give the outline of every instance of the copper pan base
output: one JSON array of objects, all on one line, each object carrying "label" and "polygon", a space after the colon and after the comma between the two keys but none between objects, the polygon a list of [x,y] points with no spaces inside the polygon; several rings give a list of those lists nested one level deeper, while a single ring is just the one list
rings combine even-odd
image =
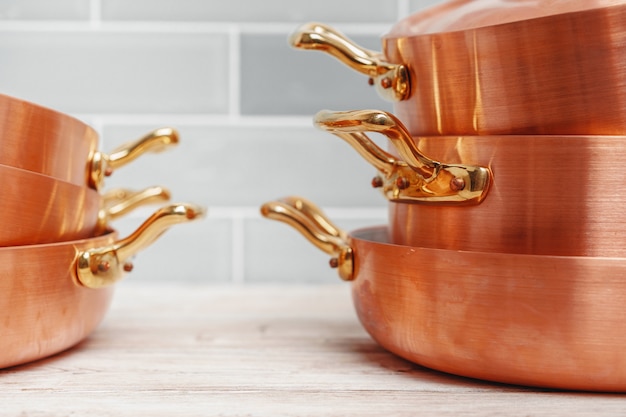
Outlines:
[{"label": "copper pan base", "polygon": [[20,99],[0,94],[0,164],[31,171],[50,176],[60,180],[79,185],[85,185],[89,160],[91,154],[96,151],[98,144],[98,137],[96,132],[86,124],[68,115]]},{"label": "copper pan base", "polygon": [[449,164],[460,163],[489,167],[493,173],[492,183],[484,201],[477,205],[447,206],[389,202],[390,240],[401,245],[487,252],[520,253],[540,255],[561,255],[626,257],[626,188],[622,185],[626,179],[626,136],[466,136],[462,137],[426,137],[414,139],[420,150],[433,159]]},{"label": "copper pan base", "polygon": [[[626,50],[623,46],[626,34],[626,4],[618,5],[462,30],[412,35],[411,24],[415,24],[419,33],[418,14],[414,20],[409,18],[383,38],[384,54],[389,62],[407,65],[410,74],[411,96],[394,104],[394,112],[414,135],[550,134],[624,134],[626,128]],[[568,2],[574,5],[582,3],[592,8],[595,2]],[[488,15],[489,9],[481,14]]]},{"label": "copper pan base", "polygon": [[599,391],[626,391],[626,326],[623,311],[626,300],[626,259],[587,257],[554,257],[442,250],[386,244],[386,228],[380,227],[351,233],[350,244],[354,252],[355,270],[352,288],[355,307],[362,324],[375,340],[387,349],[413,362],[442,371],[463,376],[507,383],[563,389]]},{"label": "copper pan base", "polygon": [[0,331],[0,368],[7,367],[28,362],[48,356],[69,348],[82,340],[95,329],[105,315],[113,295],[113,286],[101,289],[90,289],[75,284],[72,275],[72,267],[77,251],[112,244],[117,233],[110,233],[104,236],[73,242],[0,248]]}]

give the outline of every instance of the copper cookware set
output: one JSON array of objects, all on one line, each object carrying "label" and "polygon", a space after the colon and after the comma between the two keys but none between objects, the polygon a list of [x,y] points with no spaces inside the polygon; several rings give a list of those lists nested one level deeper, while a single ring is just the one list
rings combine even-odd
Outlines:
[{"label": "copper cookware set", "polygon": [[[626,391],[626,322],[623,311],[626,295],[626,192],[621,185],[626,157],[626,66],[626,0],[571,1],[567,0],[451,0],[399,21],[383,39],[383,53],[363,49],[334,29],[316,22],[302,26],[289,38],[293,47],[324,51],[366,76],[382,97],[393,102],[393,114],[379,110],[319,111],[313,125],[346,141],[378,171],[371,183],[389,200],[389,225],[347,233],[336,226],[312,203],[300,197],[288,197],[262,205],[262,215],[288,223],[331,257],[331,264],[351,286],[358,317],[371,336],[386,349],[419,364],[459,375],[495,381],[545,387],[597,391]],[[378,147],[370,135],[385,135],[389,149]]]},{"label": "copper cookware set", "polygon": [[104,177],[145,153],[162,151],[178,142],[178,133],[170,128],[158,129],[109,153],[98,151],[98,136],[92,128],[71,116],[17,98],[0,95],[0,175],[2,202],[0,209],[3,225],[0,231],[0,318],[2,329],[0,367],[12,366],[48,356],[72,346],[87,336],[99,323],[107,310],[113,291],[112,285],[133,269],[131,260],[134,255],[148,246],[172,225],[201,218],[205,210],[193,204],[170,204],[160,208],[127,237],[118,236],[111,223],[117,218],[142,205],[167,202],[171,195],[165,187],[154,186],[141,190],[115,189],[104,191]]}]

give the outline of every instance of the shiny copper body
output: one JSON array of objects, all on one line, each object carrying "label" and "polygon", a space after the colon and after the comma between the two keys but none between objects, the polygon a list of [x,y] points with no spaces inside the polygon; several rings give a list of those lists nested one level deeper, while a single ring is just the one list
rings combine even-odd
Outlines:
[{"label": "shiny copper body", "polygon": [[19,168],[50,176],[60,180],[79,185],[85,185],[88,172],[88,166],[90,155],[97,150],[98,137],[96,132],[86,124],[68,115],[29,102],[5,95],[0,95],[0,164]]},{"label": "shiny copper body", "polygon": [[109,306],[113,293],[113,286],[96,290],[74,284],[72,267],[77,251],[110,244],[114,241],[116,233],[109,234],[84,240],[61,243],[0,248],[0,334],[0,368],[21,364],[51,355],[71,347],[83,339],[95,329],[102,319]]},{"label": "shiny copper body", "polygon": [[403,245],[447,249],[546,255],[564,255],[626,257],[626,188],[621,186],[626,164],[626,138],[621,136],[451,136],[414,138],[415,142],[424,153],[435,159],[449,163],[469,163],[488,166],[493,174],[490,188],[481,204],[462,206],[389,203],[390,237],[392,242]]},{"label": "shiny copper body", "polygon": [[[417,14],[400,23],[383,38],[384,54],[389,62],[407,65],[410,74],[411,94],[406,100],[394,103],[394,111],[413,135],[562,134],[623,134],[626,126],[626,50],[623,46],[626,35],[626,4],[622,1],[603,1],[599,5],[614,4],[618,5],[569,12],[577,7],[594,7],[598,2],[562,2],[550,12],[555,13],[561,8],[567,12],[499,24],[507,20],[504,16],[506,9],[489,14],[491,9],[475,10],[475,28],[458,30],[468,25],[463,23],[458,27],[448,21],[459,11],[442,6],[428,19],[426,14]],[[420,26],[420,18],[432,23],[434,27]],[[452,6],[471,2],[458,1],[448,3]],[[475,1],[478,7],[490,2]],[[443,19],[444,24],[436,26],[437,19]],[[427,33],[444,28],[445,32]],[[517,19],[525,16],[522,9]],[[508,2],[491,2],[500,5]]]},{"label": "shiny copper body", "polygon": [[623,311],[626,300],[626,259],[590,257],[557,257],[443,250],[387,244],[386,229],[381,227],[353,232],[349,243],[354,253],[355,271],[352,289],[354,302],[360,321],[375,340],[388,350],[418,364],[449,373],[499,382],[565,389],[600,391],[626,391],[626,324]]},{"label": "shiny copper body", "polygon": [[92,237],[98,224],[98,218],[102,203],[100,194],[94,189],[61,181],[54,178],[26,170],[0,165],[0,218],[2,222],[0,229],[0,246],[7,246],[46,243],[73,240]]}]

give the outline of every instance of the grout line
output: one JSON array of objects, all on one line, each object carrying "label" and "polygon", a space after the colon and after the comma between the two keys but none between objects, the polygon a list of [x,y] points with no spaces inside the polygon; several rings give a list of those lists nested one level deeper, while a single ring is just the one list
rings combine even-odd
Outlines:
[{"label": "grout line", "polygon": [[409,0],[398,0],[398,20],[400,20],[410,15],[410,5]]},{"label": "grout line", "polygon": [[102,21],[101,16],[101,0],[90,0],[90,25],[92,29],[99,28]]},{"label": "grout line", "polygon": [[240,108],[240,94],[241,90],[240,83],[241,78],[240,47],[240,33],[238,28],[236,25],[232,25],[229,31],[229,60],[228,64],[229,82],[229,113],[232,119],[240,120],[239,119],[241,115]]}]

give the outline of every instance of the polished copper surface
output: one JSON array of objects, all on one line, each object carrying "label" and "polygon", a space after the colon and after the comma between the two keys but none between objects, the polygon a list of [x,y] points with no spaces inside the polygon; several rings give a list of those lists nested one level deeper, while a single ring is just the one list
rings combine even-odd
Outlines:
[{"label": "polished copper surface", "polygon": [[564,389],[600,391],[626,391],[626,323],[623,319],[623,307],[626,300],[626,258],[530,255],[451,250],[389,244],[387,226],[358,230],[349,234],[335,227],[315,205],[300,197],[289,197],[263,204],[260,211],[265,217],[283,222],[293,227],[317,247],[332,256],[330,266],[338,268],[340,278],[351,281],[354,304],[360,321],[373,338],[385,348],[413,362],[442,371],[470,377],[501,382]]},{"label": "polished copper surface", "polygon": [[362,325],[378,343],[395,354],[427,367],[459,375],[500,382],[553,388],[598,391],[626,391],[626,324],[623,318],[623,307],[626,302],[626,258],[560,257],[453,251],[386,244],[386,229],[381,227],[352,233],[350,244],[354,252],[355,277],[351,284],[355,307]]},{"label": "polished copper surface", "polygon": [[[499,134],[623,134],[626,129],[626,51],[623,46],[626,29],[626,4],[610,6],[458,31],[407,36],[406,24],[382,38],[384,54],[391,63],[407,65],[413,90],[407,100],[394,103],[394,112],[407,126],[413,135]],[[588,4],[592,6],[594,2],[568,2],[564,4]]]},{"label": "polished copper surface", "polygon": [[0,164],[36,172],[79,185],[85,185],[86,181],[89,158],[96,151],[98,144],[98,135],[93,129],[84,123],[68,115],[17,98],[4,95],[0,96]]},{"label": "polished copper surface", "polygon": [[90,188],[61,181],[51,177],[8,166],[0,165],[0,216],[2,223],[0,230],[0,246],[8,246],[66,241],[90,237],[94,235],[99,221],[99,212],[103,203],[99,193]]},{"label": "polished copper surface", "polygon": [[71,269],[78,250],[111,244],[116,236],[116,232],[102,236],[73,242],[0,248],[0,318],[2,338],[0,338],[0,368],[11,366],[35,360],[64,350],[79,342],[95,329],[102,319],[110,303],[113,293],[113,287],[96,290],[74,285]]},{"label": "polished copper surface", "polygon": [[413,138],[419,149],[432,158],[450,163],[467,163],[488,166],[493,175],[489,193],[479,205],[454,207],[447,205],[436,205],[389,203],[390,225],[390,238],[393,243],[411,246],[480,251],[553,255],[609,256],[626,257],[626,190],[621,185],[626,164],[626,136],[449,136]]}]

